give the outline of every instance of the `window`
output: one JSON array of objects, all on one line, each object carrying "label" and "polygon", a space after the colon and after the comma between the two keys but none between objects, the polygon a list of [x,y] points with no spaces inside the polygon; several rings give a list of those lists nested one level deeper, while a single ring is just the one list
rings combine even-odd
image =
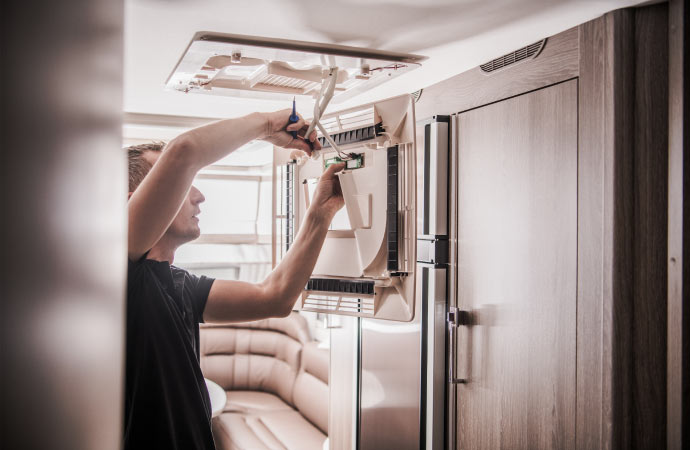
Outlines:
[{"label": "window", "polygon": [[252,142],[198,173],[193,184],[203,193],[206,199],[201,205],[200,223],[201,235],[198,239],[179,248],[176,255],[175,264],[192,272],[218,278],[257,282],[262,281],[271,271],[271,195],[272,145],[262,142]]}]

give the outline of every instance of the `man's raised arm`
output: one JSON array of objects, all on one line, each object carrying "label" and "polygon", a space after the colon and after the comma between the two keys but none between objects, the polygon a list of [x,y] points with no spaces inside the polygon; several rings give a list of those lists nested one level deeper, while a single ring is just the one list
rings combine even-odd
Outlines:
[{"label": "man's raised arm", "polygon": [[[291,109],[271,113],[254,113],[244,117],[219,121],[187,132],[172,140],[165,148],[162,154],[149,173],[131,196],[128,205],[128,256],[131,261],[139,260],[163,235],[177,214],[190,188],[196,173],[202,168],[220,159],[253,139],[262,139],[282,147],[302,150],[310,154],[311,146],[301,137],[293,138],[289,131],[298,131],[303,135],[308,125],[300,118],[298,122],[288,125]],[[318,149],[315,131],[309,138]]]},{"label": "man's raised arm", "polygon": [[237,322],[287,316],[293,308],[295,301],[303,289],[312,273],[334,214],[345,204],[336,173],[344,168],[344,164],[333,164],[327,169],[320,178],[312,203],[306,214],[294,243],[278,266],[262,283],[254,284],[239,281],[215,280],[210,291],[203,315],[205,322]]}]

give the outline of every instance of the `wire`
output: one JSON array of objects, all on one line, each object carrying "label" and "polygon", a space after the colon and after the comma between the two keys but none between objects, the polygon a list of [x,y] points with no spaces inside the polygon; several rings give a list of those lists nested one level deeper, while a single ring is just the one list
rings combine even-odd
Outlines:
[{"label": "wire", "polygon": [[310,136],[315,127],[317,127],[331,146],[337,153],[342,160],[349,160],[353,158],[341,151],[320,122],[322,115],[333,96],[337,81],[338,67],[332,66],[329,71],[328,77],[322,81],[321,88],[314,106],[313,118],[306,132],[305,136]]},{"label": "wire", "polygon": [[386,66],[379,67],[371,69],[370,68],[370,72],[376,71],[379,70],[395,70],[407,67],[407,65],[398,63],[394,63],[394,64]]}]

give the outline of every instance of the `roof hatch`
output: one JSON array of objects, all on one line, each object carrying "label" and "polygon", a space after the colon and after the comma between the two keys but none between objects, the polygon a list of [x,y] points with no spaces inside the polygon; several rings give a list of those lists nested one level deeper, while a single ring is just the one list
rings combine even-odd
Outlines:
[{"label": "roof hatch", "polygon": [[330,92],[334,103],[342,101],[378,86],[384,82],[418,67],[426,57],[414,55],[338,45],[207,32],[197,32],[166,82],[166,88],[181,91],[233,96],[271,99],[282,98],[290,99],[297,94],[316,98],[317,102]]}]

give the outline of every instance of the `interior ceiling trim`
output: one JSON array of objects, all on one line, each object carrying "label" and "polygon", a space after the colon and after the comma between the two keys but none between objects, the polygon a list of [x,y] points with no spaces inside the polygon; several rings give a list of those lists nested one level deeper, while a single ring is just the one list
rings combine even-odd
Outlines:
[{"label": "interior ceiling trim", "polygon": [[402,63],[419,64],[429,58],[423,56],[405,53],[362,48],[326,43],[315,43],[295,40],[249,36],[202,31],[197,33],[191,41],[207,41],[241,45],[248,45],[258,47],[273,48],[313,53],[321,53],[333,55],[367,59],[377,59],[388,60]]}]

